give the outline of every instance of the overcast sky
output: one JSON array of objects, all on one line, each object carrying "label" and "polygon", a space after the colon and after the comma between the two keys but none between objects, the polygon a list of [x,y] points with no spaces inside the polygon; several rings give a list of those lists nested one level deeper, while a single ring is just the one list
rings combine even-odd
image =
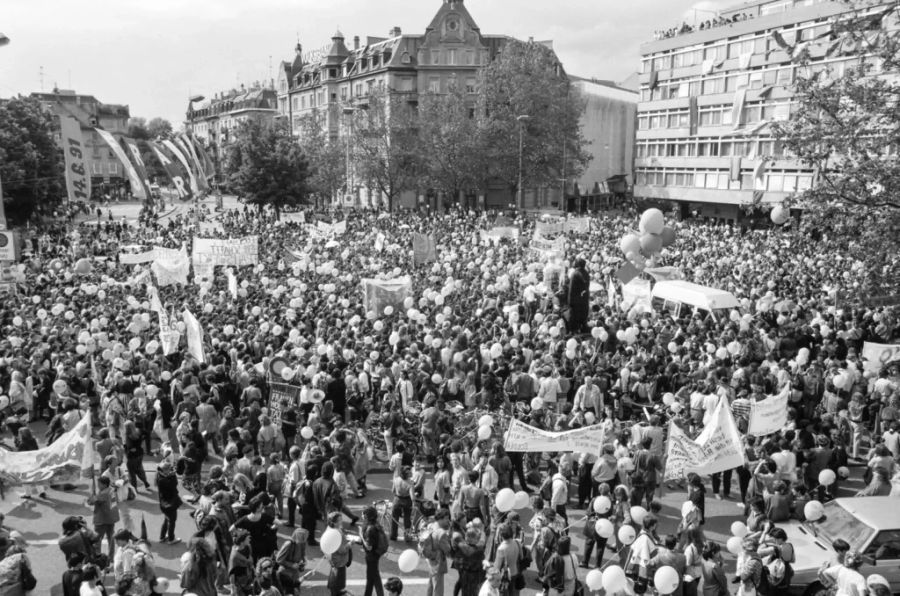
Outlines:
[{"label": "overcast sky", "polygon": [[[132,116],[169,118],[177,126],[183,119],[190,94],[206,95],[273,76],[280,60],[291,60],[298,35],[306,50],[323,47],[337,27],[351,40],[354,35],[386,36],[390,28],[399,25],[404,33],[422,33],[444,0],[82,0],[1,0],[0,5],[0,31],[12,41],[0,50],[0,98],[41,90],[41,66],[45,92],[57,87],[94,95],[103,102],[129,104]],[[640,44],[651,39],[654,31],[694,18],[694,8],[706,10],[734,5],[741,0],[464,0],[483,33],[552,41],[569,74],[621,81],[638,68]]]}]

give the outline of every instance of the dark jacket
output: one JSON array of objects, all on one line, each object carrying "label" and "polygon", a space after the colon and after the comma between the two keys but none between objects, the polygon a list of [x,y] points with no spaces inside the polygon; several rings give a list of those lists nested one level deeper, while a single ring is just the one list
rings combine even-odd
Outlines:
[{"label": "dark jacket", "polygon": [[165,470],[159,467],[157,471],[156,484],[158,491],[159,504],[161,509],[167,509],[180,507],[182,503],[178,490],[178,479],[173,469]]}]

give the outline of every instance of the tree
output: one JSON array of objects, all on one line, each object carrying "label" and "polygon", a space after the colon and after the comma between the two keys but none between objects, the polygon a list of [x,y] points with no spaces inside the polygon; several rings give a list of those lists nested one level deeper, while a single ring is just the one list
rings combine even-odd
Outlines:
[{"label": "tree", "polygon": [[146,119],[141,117],[131,117],[128,122],[128,129],[127,136],[138,141],[143,141],[151,139],[147,126]]},{"label": "tree", "polygon": [[308,195],[309,167],[308,162],[300,147],[293,140],[286,125],[262,123],[256,120],[249,120],[241,123],[236,132],[235,141],[229,146],[225,166],[225,173],[231,188],[249,203],[257,205],[260,212],[265,205],[271,206],[279,217],[282,207],[299,205],[305,203]]},{"label": "tree", "polygon": [[[796,46],[782,45],[794,58],[799,73],[794,88],[794,99],[798,104],[788,121],[772,124],[773,133],[799,161],[817,172],[816,184],[800,197],[807,206],[815,208],[832,203],[852,207],[900,209],[900,197],[895,192],[900,186],[900,161],[896,158],[900,144],[900,112],[897,99],[900,95],[900,85],[895,78],[883,75],[896,71],[900,63],[900,41],[895,30],[887,31],[885,27],[890,18],[897,18],[900,1],[885,4],[858,0],[844,0],[851,11],[837,19],[828,35]],[[849,55],[851,61],[834,63],[844,68],[842,75],[833,67],[823,68],[810,57],[823,55],[831,57]]]},{"label": "tree", "polygon": [[50,213],[65,194],[63,158],[54,138],[54,123],[51,115],[43,110],[39,101],[28,98],[17,98],[0,104],[0,178],[6,215],[12,222],[24,222],[34,213]]},{"label": "tree", "polygon": [[422,181],[430,188],[455,196],[463,191],[485,188],[488,177],[488,163],[483,125],[483,119],[476,118],[472,103],[459,89],[452,89],[446,94],[427,94],[420,96],[418,111],[418,139]]},{"label": "tree", "polygon": [[403,98],[385,91],[370,93],[368,108],[356,109],[351,118],[352,157],[356,176],[387,198],[389,211],[393,209],[394,201],[402,191],[415,189],[418,177],[417,132],[416,110]]},{"label": "tree", "polygon": [[[499,57],[480,72],[478,96],[480,117],[492,176],[514,188],[518,186],[519,166],[519,127],[523,126],[523,179],[530,186],[552,184],[561,177],[576,178],[592,158],[586,150],[587,142],[581,131],[580,120],[585,105],[579,93],[571,84],[552,50],[539,43],[509,40]],[[518,116],[529,116],[520,123]]]},{"label": "tree", "polygon": [[333,138],[327,129],[327,122],[319,111],[315,110],[310,114],[302,118],[299,123],[300,131],[299,145],[309,160],[310,174],[308,185],[310,193],[318,200],[325,202],[332,200],[346,185],[347,164],[346,155],[346,143]]},{"label": "tree", "polygon": [[149,135],[149,139],[152,139],[160,137],[165,138],[169,136],[173,133],[173,125],[167,120],[160,117],[153,118],[147,123],[146,128]]}]

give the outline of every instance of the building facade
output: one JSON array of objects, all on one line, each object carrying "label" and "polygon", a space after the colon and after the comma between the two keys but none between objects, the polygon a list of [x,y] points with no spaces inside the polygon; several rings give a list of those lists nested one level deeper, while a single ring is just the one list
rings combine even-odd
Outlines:
[{"label": "building facade", "polygon": [[[387,37],[354,37],[350,42],[339,30],[321,50],[306,52],[298,43],[293,61],[281,63],[277,83],[279,117],[289,120],[294,136],[301,135],[303,118],[314,115],[334,141],[348,133],[353,111],[367,106],[369,95],[374,92],[386,92],[403,97],[412,104],[418,104],[418,93],[446,93],[452,87],[463,90],[475,98],[479,70],[493,61],[511,38],[505,35],[483,34],[462,0],[441,0],[441,5],[423,33],[404,34],[399,27],[390,28]],[[552,187],[524,190],[523,203],[527,207],[561,206],[562,182]],[[349,204],[379,207],[387,203],[369,189],[351,182]],[[508,188],[488,189],[474,200],[484,206],[505,207],[514,199]],[[425,192],[408,191],[402,194],[397,204],[406,208],[426,204],[438,207],[438,199]],[[629,150],[633,145],[633,134],[625,140]],[[609,144],[593,141],[592,150]],[[585,116],[588,122],[596,121],[595,115]],[[352,181],[352,166],[348,163],[349,177]],[[623,173],[631,173],[630,157],[628,167]]]},{"label": "building facade", "polygon": [[72,90],[55,89],[51,92],[36,92],[29,96],[40,101],[42,105],[56,117],[73,117],[79,122],[86,151],[85,155],[90,162],[93,199],[108,194],[114,197],[123,195],[129,188],[128,178],[122,165],[109,147],[94,129],[99,127],[109,132],[118,139],[127,135],[130,112],[128,105],[102,103],[93,96],[78,94]]},{"label": "building facade", "polygon": [[235,131],[242,122],[252,120],[268,123],[274,122],[279,113],[277,106],[277,93],[271,85],[265,87],[261,82],[256,82],[247,89],[243,84],[240,89],[234,89],[214,94],[212,98],[189,102],[184,128],[193,136],[197,138],[209,149],[216,168],[216,180],[219,180],[221,171],[220,166],[224,151],[234,138]]},{"label": "building facade", "polygon": [[803,66],[796,65],[791,58],[800,51],[809,51],[810,70],[831,69],[839,77],[846,65],[858,60],[858,56],[834,51],[828,40],[833,20],[848,9],[846,4],[837,0],[757,0],[720,13],[719,18],[699,29],[675,31],[642,47],[635,168],[635,196],[677,201],[684,216],[693,211],[705,216],[738,219],[742,206],[761,203],[778,203],[811,187],[815,173],[795,160],[772,134],[771,123],[788,120],[798,105],[792,99],[792,87]]}]

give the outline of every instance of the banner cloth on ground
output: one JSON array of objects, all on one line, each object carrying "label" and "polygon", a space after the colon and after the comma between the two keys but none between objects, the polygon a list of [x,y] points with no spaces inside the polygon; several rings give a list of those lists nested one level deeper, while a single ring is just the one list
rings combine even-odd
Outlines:
[{"label": "banner cloth on ground", "polygon": [[702,476],[720,472],[744,465],[745,461],[740,435],[726,399],[720,399],[708,424],[696,440],[692,440],[675,423],[670,423],[664,476],[666,480],[683,479],[688,472],[694,472]]},{"label": "banner cloth on ground", "polygon": [[568,431],[556,432],[542,430],[513,419],[505,436],[504,447],[507,451],[520,452],[585,452],[593,454],[599,454],[604,441],[604,433],[601,425],[594,425]]},{"label": "banner cloth on ground", "polygon": [[91,415],[87,414],[70,430],[46,447],[37,450],[18,452],[0,449],[0,477],[8,484],[14,485],[39,483],[44,484],[67,482],[79,477],[88,477],[93,470],[95,458],[91,433]]}]

